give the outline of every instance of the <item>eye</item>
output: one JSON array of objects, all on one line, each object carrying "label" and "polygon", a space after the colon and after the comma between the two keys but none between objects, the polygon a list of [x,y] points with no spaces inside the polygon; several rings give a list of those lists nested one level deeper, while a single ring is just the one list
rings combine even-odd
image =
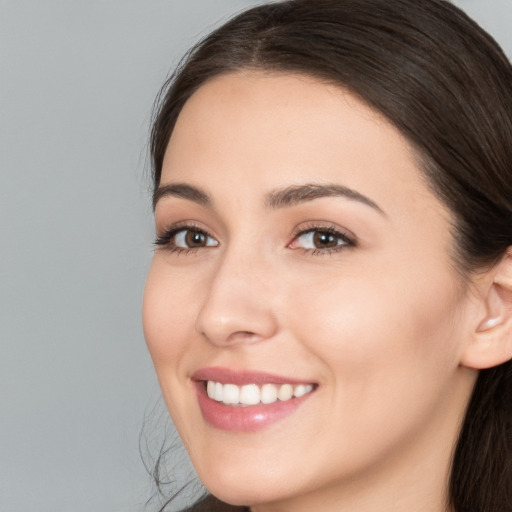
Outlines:
[{"label": "eye", "polygon": [[355,242],[345,234],[335,229],[328,227],[319,227],[317,228],[310,228],[306,230],[303,230],[296,235],[289,247],[293,249],[299,248],[310,251],[319,252],[319,251],[328,252],[340,249],[346,246],[354,246]]},{"label": "eye", "polygon": [[219,246],[218,242],[205,231],[199,228],[191,226],[189,227],[178,226],[170,229],[159,235],[155,241],[155,245],[164,247],[172,251],[191,250]]},{"label": "eye", "polygon": [[174,234],[174,245],[179,248],[196,248],[214,246],[218,245],[217,241],[212,238],[205,233],[201,231],[189,229],[182,229]]}]

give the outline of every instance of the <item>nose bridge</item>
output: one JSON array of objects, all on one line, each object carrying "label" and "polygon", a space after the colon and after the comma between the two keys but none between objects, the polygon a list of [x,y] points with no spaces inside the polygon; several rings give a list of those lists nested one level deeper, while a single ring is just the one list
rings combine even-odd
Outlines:
[{"label": "nose bridge", "polygon": [[220,258],[208,285],[209,287],[197,318],[197,330],[211,342],[218,345],[242,342],[254,342],[266,339],[274,335],[277,329],[277,323],[275,313],[272,309],[272,290],[271,269],[262,252],[241,241],[226,248]]}]

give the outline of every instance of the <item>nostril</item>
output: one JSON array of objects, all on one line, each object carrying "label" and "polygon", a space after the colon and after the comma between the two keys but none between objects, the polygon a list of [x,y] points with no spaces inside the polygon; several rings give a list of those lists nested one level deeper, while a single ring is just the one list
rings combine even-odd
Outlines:
[{"label": "nostril", "polygon": [[261,337],[261,336],[253,332],[249,331],[236,331],[229,335],[228,341],[237,342],[235,341],[246,342],[253,342],[257,341],[262,338]]},{"label": "nostril", "polygon": [[255,336],[255,333],[248,331],[241,331],[238,333],[233,333],[239,335],[243,337],[250,337]]}]

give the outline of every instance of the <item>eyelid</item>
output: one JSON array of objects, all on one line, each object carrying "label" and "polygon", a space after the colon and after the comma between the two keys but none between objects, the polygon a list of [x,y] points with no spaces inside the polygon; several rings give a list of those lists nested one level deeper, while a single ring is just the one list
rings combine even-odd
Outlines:
[{"label": "eyelid", "polygon": [[294,229],[291,236],[296,237],[301,234],[312,230],[325,231],[329,231],[336,232],[351,240],[355,243],[357,239],[356,234],[350,230],[333,222],[324,220],[313,220],[304,222],[297,225]]},{"label": "eyelid", "polygon": [[[357,245],[357,238],[354,233],[347,229],[330,222],[315,221],[311,221],[307,223],[300,225],[293,231],[291,239],[287,246],[287,247],[311,253],[329,253],[338,252]],[[312,231],[324,232],[336,236],[346,243],[331,248],[315,249],[309,249],[298,247],[294,248],[290,246],[300,237]]]},{"label": "eyelid", "polygon": [[[300,250],[312,254],[326,254],[338,252],[357,245],[357,237],[350,231],[330,222],[318,221],[311,221],[296,227],[292,233],[290,241],[286,247],[296,250]],[[194,252],[203,249],[218,247],[219,245],[218,237],[211,234],[209,230],[199,225],[193,221],[180,221],[158,231],[154,244],[157,249],[161,248],[171,252]],[[306,234],[314,231],[331,234],[344,242],[333,247],[317,248],[292,247],[292,245],[297,239]],[[191,231],[199,233],[210,239],[217,243],[198,247],[180,247],[173,243],[175,236],[182,231]]]},{"label": "eyelid", "polygon": [[[219,244],[217,237],[212,235],[208,230],[192,221],[179,221],[163,229],[157,231],[156,237],[154,244],[157,249],[160,248],[173,252],[190,251],[195,251],[206,248],[217,247]],[[216,245],[209,245],[202,247],[191,247],[187,248],[175,246],[171,243],[175,236],[182,231],[188,231],[198,232],[206,237],[216,241]]]}]

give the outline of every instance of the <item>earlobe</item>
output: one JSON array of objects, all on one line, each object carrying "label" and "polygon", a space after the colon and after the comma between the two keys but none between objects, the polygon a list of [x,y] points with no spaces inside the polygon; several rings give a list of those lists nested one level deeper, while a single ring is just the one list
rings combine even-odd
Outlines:
[{"label": "earlobe", "polygon": [[512,359],[512,247],[509,247],[501,261],[487,273],[488,279],[482,280],[483,291],[482,296],[483,305],[481,309],[484,313],[472,335],[472,339],[466,347],[461,361],[462,365],[475,369],[483,369],[493,367]]}]

